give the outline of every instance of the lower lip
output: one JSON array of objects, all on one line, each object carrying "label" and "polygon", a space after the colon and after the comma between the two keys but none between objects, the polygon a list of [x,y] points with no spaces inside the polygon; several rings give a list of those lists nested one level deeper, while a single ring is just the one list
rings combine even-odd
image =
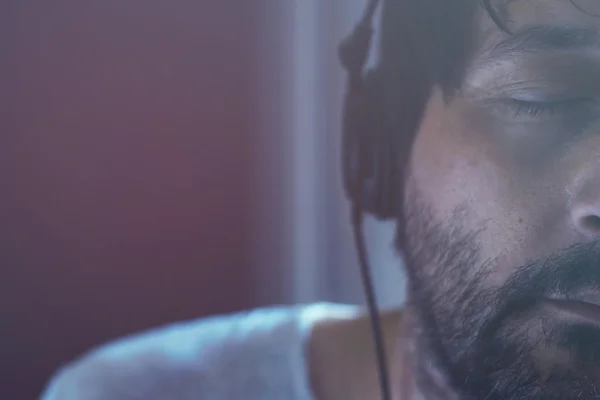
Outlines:
[{"label": "lower lip", "polygon": [[579,300],[563,299],[545,299],[544,303],[551,308],[559,312],[568,314],[569,316],[578,317],[586,321],[591,322],[596,324],[600,324],[600,305],[597,304]]}]

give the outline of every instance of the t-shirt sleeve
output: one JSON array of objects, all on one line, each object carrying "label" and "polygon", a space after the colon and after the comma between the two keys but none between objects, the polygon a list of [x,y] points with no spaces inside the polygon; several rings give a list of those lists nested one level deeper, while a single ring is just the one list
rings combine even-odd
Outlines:
[{"label": "t-shirt sleeve", "polygon": [[305,354],[306,342],[315,323],[323,319],[352,317],[357,311],[355,307],[333,304],[315,304],[307,306],[270,308],[176,324],[120,340],[98,348],[60,369],[52,378],[42,396],[41,400],[266,400],[313,400],[309,381]]}]

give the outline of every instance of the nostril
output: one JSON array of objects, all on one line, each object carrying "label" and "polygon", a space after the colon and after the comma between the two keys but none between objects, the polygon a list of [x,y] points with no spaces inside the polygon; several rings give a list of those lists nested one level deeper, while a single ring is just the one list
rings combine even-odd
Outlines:
[{"label": "nostril", "polygon": [[593,215],[589,215],[585,217],[584,217],[581,222],[584,228],[592,232],[596,233],[600,232],[600,216]]}]

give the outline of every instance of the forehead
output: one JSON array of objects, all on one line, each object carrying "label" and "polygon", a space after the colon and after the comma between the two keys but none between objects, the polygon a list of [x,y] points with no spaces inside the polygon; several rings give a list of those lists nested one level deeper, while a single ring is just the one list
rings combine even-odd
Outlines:
[{"label": "forehead", "polygon": [[529,25],[552,24],[584,26],[590,28],[598,28],[600,21],[600,2],[597,0],[510,0],[505,3],[504,11],[513,25],[517,30]]},{"label": "forehead", "polygon": [[473,50],[468,64],[463,87],[472,89],[474,93],[486,93],[492,88],[500,84],[499,77],[515,81],[514,71],[519,71],[521,81],[536,81],[540,84],[548,83],[539,76],[540,70],[553,71],[553,76],[577,76],[588,79],[579,82],[579,86],[589,86],[588,81],[592,78],[596,82],[600,76],[600,0],[492,0],[498,17],[504,23],[510,34],[503,33],[481,7],[476,23],[476,32]]},{"label": "forehead", "polygon": [[[516,34],[533,27],[561,27],[583,29],[600,32],[600,0],[492,0],[492,3],[497,10],[498,16],[506,25],[509,31]],[[481,35],[483,48],[493,45],[502,40],[504,35],[499,31],[493,21],[482,11],[478,23]]]}]

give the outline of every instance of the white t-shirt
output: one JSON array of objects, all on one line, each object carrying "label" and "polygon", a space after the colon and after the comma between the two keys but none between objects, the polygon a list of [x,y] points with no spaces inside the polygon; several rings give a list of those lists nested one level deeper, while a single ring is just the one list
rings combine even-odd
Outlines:
[{"label": "white t-shirt", "polygon": [[306,362],[306,342],[315,323],[328,318],[345,318],[355,316],[359,311],[358,307],[323,303],[313,305],[269,308],[175,324],[123,339],[98,348],[60,369],[52,378],[42,396],[42,400],[279,400],[314,400],[311,391]]}]

